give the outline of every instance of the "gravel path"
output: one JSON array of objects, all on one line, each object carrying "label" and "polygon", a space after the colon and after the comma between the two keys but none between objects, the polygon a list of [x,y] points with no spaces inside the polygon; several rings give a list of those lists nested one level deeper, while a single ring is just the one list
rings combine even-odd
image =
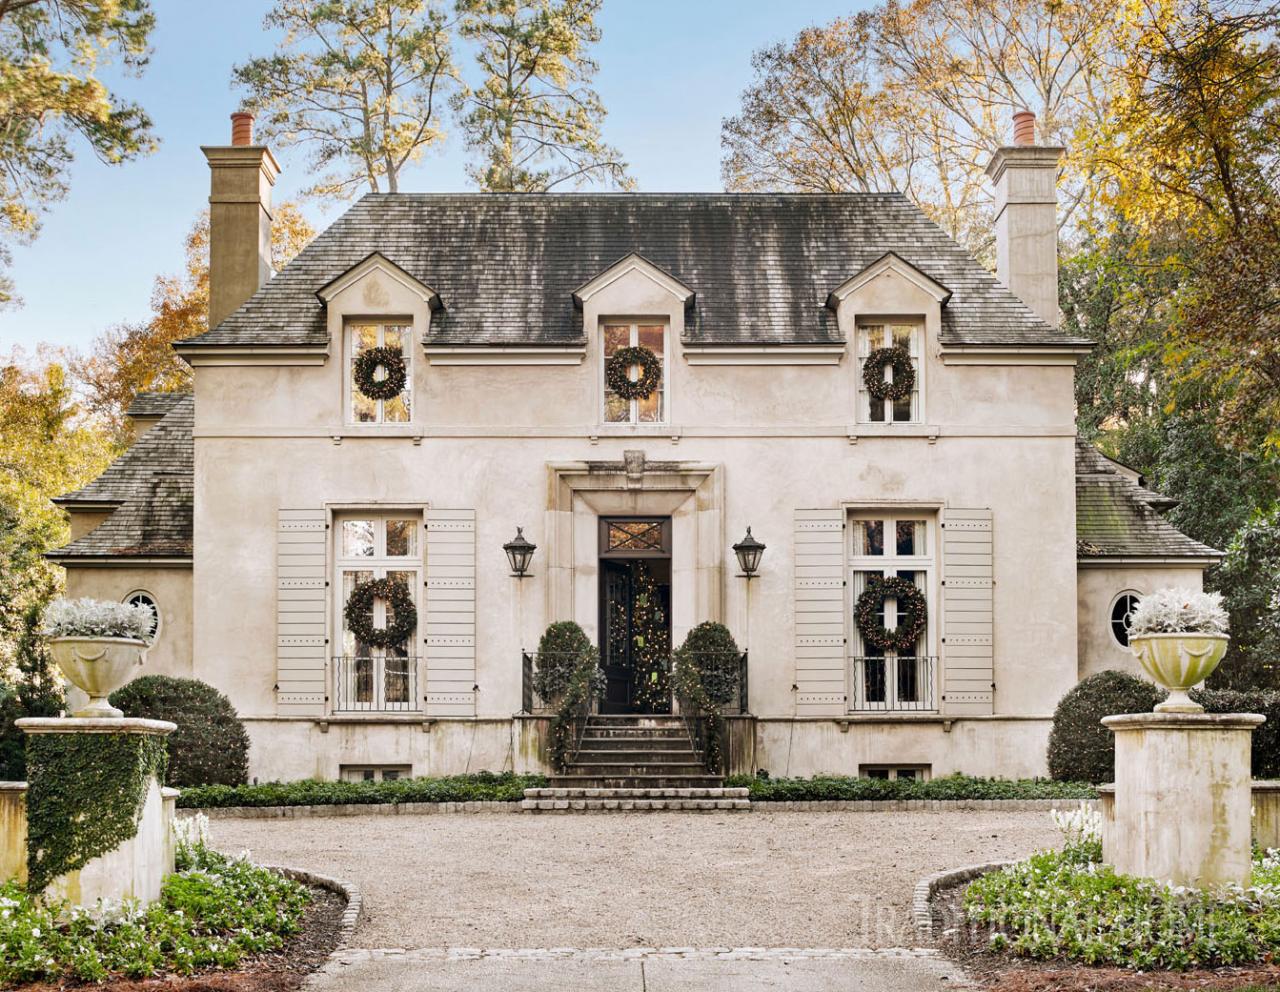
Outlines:
[{"label": "gravel path", "polygon": [[909,916],[912,887],[921,876],[950,867],[1021,856],[1058,841],[1047,812],[983,812],[682,814],[678,813],[538,816],[487,814],[376,816],[277,820],[229,819],[212,822],[213,843],[229,853],[249,849],[256,861],[289,865],[356,881],[362,887],[366,911],[352,944],[362,947],[624,948],[629,946],[892,947],[918,944]]}]

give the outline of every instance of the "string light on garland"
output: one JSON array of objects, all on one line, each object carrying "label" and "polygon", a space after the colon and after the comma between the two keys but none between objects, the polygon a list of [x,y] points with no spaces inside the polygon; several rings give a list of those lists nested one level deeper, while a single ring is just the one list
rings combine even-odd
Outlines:
[{"label": "string light on garland", "polygon": [[[858,630],[866,644],[877,649],[912,653],[927,624],[927,605],[924,597],[911,580],[895,576],[882,578],[872,577],[863,593],[858,597],[855,607],[855,620]],[[887,629],[879,619],[885,600],[892,598],[897,601],[897,626],[892,630]]]},{"label": "string light on garland", "polygon": [[[407,368],[401,348],[388,346],[365,349],[356,358],[353,364],[353,378],[356,388],[367,398],[373,400],[391,400],[400,395],[407,382]],[[379,379],[376,375],[379,369],[383,370],[383,378]]]},{"label": "string light on garland", "polygon": [[631,623],[632,653],[636,684],[635,700],[646,712],[666,712],[670,707],[671,690],[669,663],[670,649],[667,616],[662,604],[657,583],[648,565],[640,561],[635,567]]},{"label": "string light on garland", "polygon": [[[631,346],[619,349],[608,359],[605,369],[606,384],[610,390],[624,400],[645,399],[657,389],[661,382],[662,370],[661,361],[653,351],[644,346]],[[634,366],[639,366],[640,374],[636,380],[630,379],[630,369]]]},{"label": "string light on garland", "polygon": [[[872,399],[881,401],[888,399],[896,402],[910,397],[915,385],[915,370],[907,348],[899,346],[874,349],[863,364],[863,382]],[[885,367],[893,367],[893,381],[886,380],[884,374]]]},{"label": "string light on garland", "polygon": [[[359,642],[373,647],[387,648],[402,643],[413,633],[417,624],[417,613],[412,594],[405,582],[397,579],[384,578],[369,580],[356,584],[343,608],[347,628]],[[375,599],[381,599],[388,605],[389,621],[385,628],[373,627],[372,609]]]}]

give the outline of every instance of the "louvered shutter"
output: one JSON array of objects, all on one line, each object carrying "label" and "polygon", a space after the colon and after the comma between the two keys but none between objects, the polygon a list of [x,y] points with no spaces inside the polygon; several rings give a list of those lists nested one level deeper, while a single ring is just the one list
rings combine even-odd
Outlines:
[{"label": "louvered shutter", "polygon": [[847,712],[845,662],[844,589],[844,510],[824,509],[798,509],[795,513],[795,618],[796,712],[798,716],[823,716],[842,715]]},{"label": "louvered shutter", "polygon": [[945,713],[955,715],[984,715],[993,713],[994,680],[993,657],[993,569],[992,512],[984,508],[969,509],[947,508],[943,526],[943,707]]},{"label": "louvered shutter", "polygon": [[328,602],[327,577],[327,513],[323,508],[279,509],[277,535],[277,645],[276,676],[277,712],[282,715],[324,716],[326,709],[326,670],[328,654],[326,612]]},{"label": "louvered shutter", "polygon": [[426,664],[426,711],[430,716],[473,716],[475,712],[475,510],[432,509],[427,511],[425,644]]}]

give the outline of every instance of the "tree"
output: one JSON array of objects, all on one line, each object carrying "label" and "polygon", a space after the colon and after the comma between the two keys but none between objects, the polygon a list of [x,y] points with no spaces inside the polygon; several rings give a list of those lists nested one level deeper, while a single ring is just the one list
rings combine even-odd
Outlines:
[{"label": "tree", "polygon": [[[88,355],[76,357],[71,364],[76,377],[87,387],[87,406],[90,413],[102,417],[122,443],[130,434],[124,414],[140,391],[178,391],[191,388],[191,369],[172,351],[172,344],[207,330],[209,287],[209,219],[207,211],[200,214],[185,240],[185,271],[180,275],[159,275],[155,281],[151,298],[152,316],[142,323],[116,325],[99,336]],[[274,209],[272,227],[272,268],[278,271],[310,241],[315,232],[295,203],[282,203]]]},{"label": "tree", "polygon": [[601,36],[595,21],[602,0],[457,0],[460,35],[478,44],[476,60],[485,77],[477,88],[454,97],[467,143],[478,158],[467,171],[482,190],[494,192],[545,192],[563,185],[578,187],[593,180],[629,190],[634,185],[618,152],[603,142],[600,130],[606,112],[597,93],[588,86],[599,68],[586,52]]},{"label": "tree", "polygon": [[1256,512],[1240,529],[1233,539],[1216,577],[1216,586],[1224,595],[1224,601],[1231,615],[1232,643],[1220,669],[1221,675],[1215,682],[1232,688],[1262,686],[1280,689],[1280,502],[1268,510]]},{"label": "tree", "polygon": [[276,55],[254,59],[233,69],[233,82],[248,91],[247,108],[259,112],[261,134],[284,145],[302,145],[310,149],[313,169],[332,170],[307,191],[313,195],[348,197],[363,185],[373,192],[398,192],[400,172],[444,137],[438,123],[445,93],[457,78],[452,59],[447,18],[433,0],[278,0],[264,22],[265,28],[285,30],[285,41]]},{"label": "tree", "polygon": [[[116,98],[95,74],[117,53],[126,70],[141,71],[149,56],[148,39],[155,22],[148,0],[0,0],[0,264],[7,263],[12,245],[36,237],[41,213],[67,194],[75,140],[83,140],[101,162],[114,164],[130,160],[155,148],[150,119],[138,105]],[[11,281],[0,279],[0,305],[15,302]]]}]

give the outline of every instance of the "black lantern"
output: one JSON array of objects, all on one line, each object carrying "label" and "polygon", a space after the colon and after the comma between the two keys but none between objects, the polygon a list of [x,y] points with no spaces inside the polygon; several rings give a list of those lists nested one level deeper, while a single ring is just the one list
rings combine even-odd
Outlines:
[{"label": "black lantern", "polygon": [[522,528],[518,526],[516,537],[502,546],[508,558],[513,575],[518,578],[526,577],[530,562],[537,546],[529,541],[523,536]]},{"label": "black lantern", "polygon": [[733,546],[733,550],[737,557],[744,576],[748,579],[755,578],[766,545],[752,537],[751,527],[748,527],[744,539]]}]

